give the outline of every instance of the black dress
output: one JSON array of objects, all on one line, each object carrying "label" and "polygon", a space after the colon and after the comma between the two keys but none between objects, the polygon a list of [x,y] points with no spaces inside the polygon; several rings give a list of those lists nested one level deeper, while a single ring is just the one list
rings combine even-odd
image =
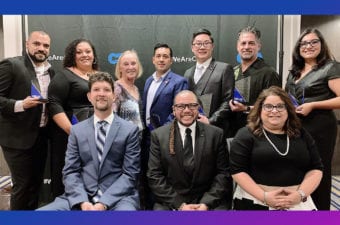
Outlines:
[{"label": "black dress", "polygon": [[[52,79],[48,89],[49,103],[48,108],[51,122],[53,116],[59,113],[64,112],[73,124],[86,119],[93,114],[93,108],[87,97],[88,87],[88,81],[75,74],[66,68],[56,74],[56,76]],[[67,146],[68,135],[54,123],[53,123],[51,143],[51,185],[53,199],[58,196],[64,193],[64,186],[62,180],[62,171],[65,161],[65,154]]]},{"label": "black dress", "polygon": [[[331,164],[336,141],[337,129],[337,121],[334,112],[331,110],[321,110],[317,109],[312,111],[306,116],[300,116],[303,126],[313,137],[317,145],[324,167],[323,177],[319,186],[316,191],[311,195],[318,209],[323,210],[330,210],[331,179]],[[291,73],[289,74],[285,88],[287,92],[295,97],[299,104],[330,99],[337,96],[332,92],[328,86],[328,81],[332,79],[340,78],[340,67],[338,63],[333,61],[331,61],[319,69],[313,70],[304,76],[301,80],[296,83]]]}]

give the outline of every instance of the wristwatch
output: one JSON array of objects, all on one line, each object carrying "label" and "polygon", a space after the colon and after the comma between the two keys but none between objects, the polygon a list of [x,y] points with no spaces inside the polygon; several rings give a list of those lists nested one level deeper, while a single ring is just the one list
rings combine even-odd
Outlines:
[{"label": "wristwatch", "polygon": [[298,190],[297,190],[300,195],[301,199],[301,202],[306,202],[307,201],[307,197],[304,191],[300,189]]}]

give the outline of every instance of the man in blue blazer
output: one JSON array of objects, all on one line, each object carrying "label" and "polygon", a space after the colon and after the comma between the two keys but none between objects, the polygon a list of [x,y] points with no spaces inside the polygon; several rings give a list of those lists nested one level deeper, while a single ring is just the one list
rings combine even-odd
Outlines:
[{"label": "man in blue blazer", "polygon": [[169,119],[169,117],[172,113],[172,108],[173,100],[176,94],[182,90],[188,90],[188,84],[187,79],[171,71],[170,67],[173,61],[173,53],[171,48],[166,44],[157,43],[154,48],[153,63],[155,67],[156,71],[146,80],[144,88],[143,99],[143,107],[145,115],[145,123],[150,130],[154,129],[165,124]]},{"label": "man in blue blazer", "polygon": [[[172,108],[173,100],[176,94],[183,90],[188,89],[188,82],[184,77],[174,73],[171,71],[170,67],[173,61],[173,51],[167,44],[159,43],[154,46],[154,52],[152,60],[156,70],[145,82],[143,97],[143,103],[144,121],[147,128],[143,139],[142,162],[142,173],[144,178],[146,177],[146,173],[150,142],[150,132],[155,129],[163,125],[171,120]],[[146,182],[145,183],[142,178],[142,185],[147,186],[143,188],[148,189]],[[146,209],[150,209],[153,207],[147,203]]]},{"label": "man in blue blazer", "polygon": [[[94,116],[72,127],[68,142],[65,162],[65,166],[63,170],[63,179],[65,186],[65,193],[57,198],[50,204],[39,210],[68,210],[72,209],[89,210],[135,210],[139,209],[139,196],[136,188],[138,175],[140,170],[140,151],[138,131],[138,127],[122,119],[112,112],[112,104],[114,100],[114,87],[112,78],[110,74],[103,72],[99,72],[89,77],[89,89],[88,98],[94,107]],[[97,127],[98,123],[106,120],[107,126],[106,136],[102,151],[98,151],[98,134],[101,128]]]}]

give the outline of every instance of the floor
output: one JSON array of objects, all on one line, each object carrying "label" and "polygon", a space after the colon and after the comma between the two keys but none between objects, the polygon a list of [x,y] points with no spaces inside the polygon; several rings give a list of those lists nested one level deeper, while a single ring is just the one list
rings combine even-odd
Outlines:
[{"label": "floor", "polygon": [[[9,210],[9,203],[10,195],[9,191],[8,191],[11,185],[11,181],[9,176],[0,176],[0,210]],[[331,210],[340,210],[340,175],[338,176],[333,176],[332,183],[331,203]]]}]

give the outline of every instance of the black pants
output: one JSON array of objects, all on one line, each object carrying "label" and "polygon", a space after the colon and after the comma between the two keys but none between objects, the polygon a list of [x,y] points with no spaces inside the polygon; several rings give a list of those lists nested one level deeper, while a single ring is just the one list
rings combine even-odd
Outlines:
[{"label": "black pants", "polygon": [[35,143],[31,148],[27,149],[15,149],[2,146],[4,157],[7,163],[10,170],[13,185],[11,195],[10,202],[10,206],[11,210],[35,210],[38,206],[39,194],[40,188],[42,184],[47,153],[48,143],[47,134],[46,130],[41,127],[39,135]]},{"label": "black pants", "polygon": [[257,204],[253,204],[255,203],[251,200],[247,199],[239,199],[235,198],[233,201],[233,209],[236,210],[269,210],[269,207]]}]

